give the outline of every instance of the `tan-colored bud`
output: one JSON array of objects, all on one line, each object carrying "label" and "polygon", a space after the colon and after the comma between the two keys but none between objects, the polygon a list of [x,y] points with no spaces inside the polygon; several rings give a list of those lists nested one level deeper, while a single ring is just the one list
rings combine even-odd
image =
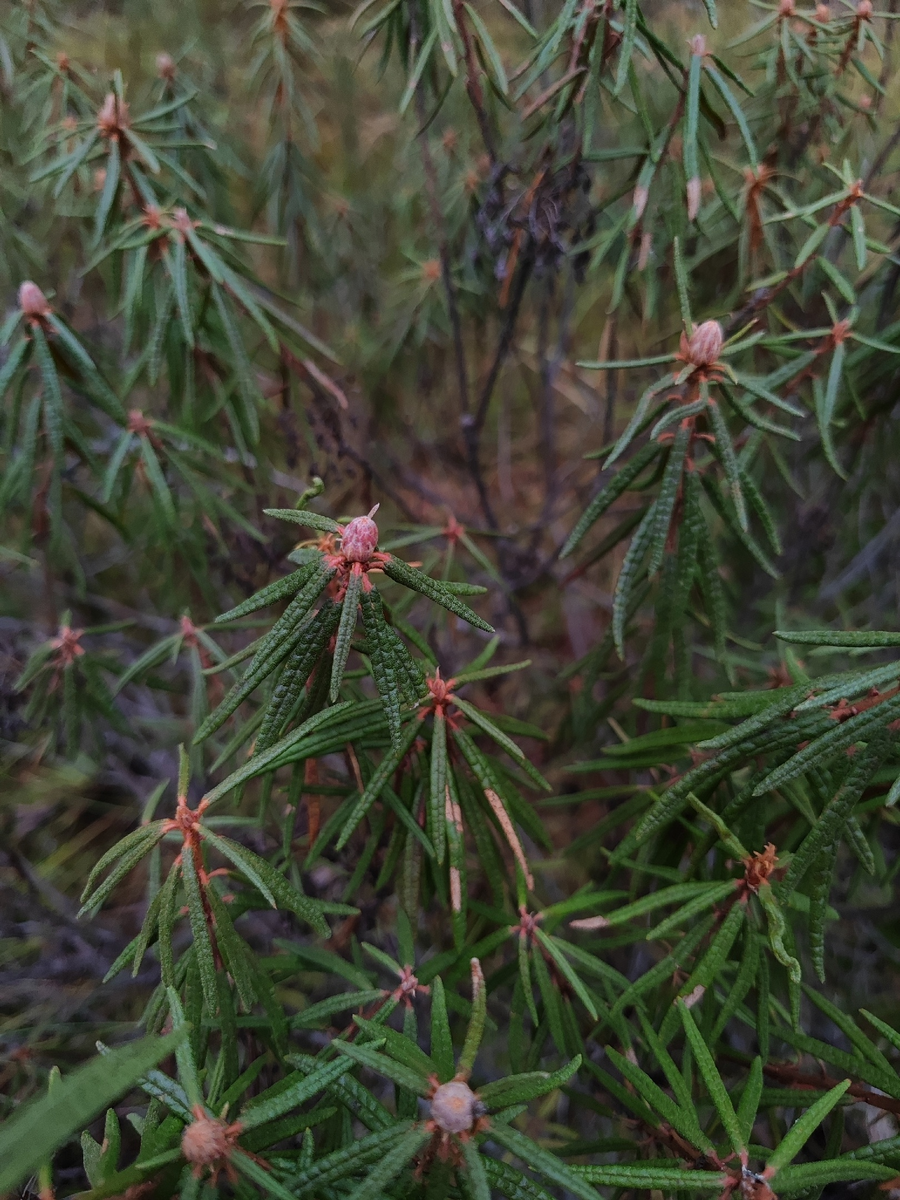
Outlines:
[{"label": "tan-colored bud", "polygon": [[724,335],[720,324],[714,319],[703,323],[696,327],[689,341],[687,349],[687,358],[693,365],[707,367],[717,362],[720,353],[724,342]]},{"label": "tan-colored bud", "polygon": [[478,1117],[484,1112],[484,1108],[476,1095],[464,1081],[454,1080],[437,1087],[431,1100],[431,1118],[440,1129],[450,1133],[462,1133],[470,1130]]},{"label": "tan-colored bud", "polygon": [[229,1138],[226,1123],[219,1119],[204,1115],[196,1117],[183,1131],[181,1145],[184,1158],[195,1167],[211,1166],[227,1158],[230,1154],[233,1140]]},{"label": "tan-colored bud", "polygon": [[636,219],[640,219],[646,208],[649,198],[649,192],[647,188],[641,185],[635,186],[633,197],[633,206]]},{"label": "tan-colored bud", "polygon": [[702,193],[702,185],[700,177],[694,176],[687,181],[687,214],[690,221],[695,221],[699,213]]},{"label": "tan-colored bud", "polygon": [[705,36],[701,34],[696,34],[689,39],[689,45],[692,56],[704,56],[706,53],[706,43]]},{"label": "tan-colored bud", "polygon": [[173,80],[176,72],[176,65],[174,60],[170,54],[164,52],[157,54],[155,62],[157,74],[160,78],[170,81]]},{"label": "tan-colored bud", "polygon": [[646,269],[652,247],[652,234],[648,231],[644,231],[641,236],[638,261],[638,271],[642,272]]},{"label": "tan-colored bud", "polygon": [[22,281],[18,291],[18,301],[21,312],[27,317],[35,320],[46,316],[51,312],[51,308],[41,289],[33,281]]},{"label": "tan-colored bud", "polygon": [[378,527],[372,518],[379,506],[375,505],[367,516],[361,516],[351,520],[345,528],[341,542],[341,550],[347,561],[363,563],[368,562],[377,548],[379,536]]}]

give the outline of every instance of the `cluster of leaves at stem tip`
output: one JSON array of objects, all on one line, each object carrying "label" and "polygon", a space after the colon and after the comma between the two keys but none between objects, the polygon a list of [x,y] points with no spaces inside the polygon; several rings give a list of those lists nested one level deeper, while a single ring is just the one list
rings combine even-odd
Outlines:
[{"label": "cluster of leaves at stem tip", "polygon": [[[892,893],[891,831],[900,794],[900,633],[791,628],[779,618],[777,664],[747,635],[741,595],[779,586],[793,495],[812,477],[856,500],[896,394],[900,323],[892,320],[900,212],[884,179],[898,140],[886,127],[894,14],[862,1],[806,8],[781,0],[726,46],[714,0],[704,0],[708,31],[679,39],[635,0],[569,0],[554,6],[438,0],[364,0],[349,22],[365,48],[381,48],[378,83],[414,149],[416,203],[395,187],[409,226],[427,210],[427,236],[392,258],[348,204],[334,223],[311,76],[320,62],[331,15],[294,0],[239,7],[247,94],[267,124],[258,163],[242,163],[192,54],[158,56],[153,86],[86,69],[61,48],[64,5],[28,0],[1,18],[0,274],[11,308],[0,329],[0,553],[34,593],[41,572],[63,615],[26,661],[16,689],[29,693],[13,758],[40,768],[103,762],[136,741],[146,711],[178,713],[180,770],[145,794],[128,833],[95,858],[78,916],[94,917],[127,891],[141,897],[139,930],[109,965],[107,981],[148,980],[139,1036],[47,1081],[0,1129],[0,1193],[33,1179],[44,1200],[78,1180],[81,1198],[205,1196],[549,1200],[633,1191],[763,1199],[818,1196],[831,1184],[892,1190],[900,1171],[900,1136],[864,1127],[860,1112],[900,1113],[900,1035],[889,1013],[846,1011],[823,991],[835,974],[826,936],[850,896]],[[460,395],[458,466],[474,518],[380,534],[375,512],[336,520],[311,507],[325,490],[281,457],[298,408],[311,463],[329,434],[337,461],[360,466],[368,489],[394,504],[393,461],[351,444],[348,392],[385,391],[406,362],[433,355]],[[499,387],[515,345],[527,363],[534,343],[545,390],[629,395],[626,419],[592,424],[601,473],[564,512],[555,450],[547,449],[547,494],[532,525],[501,526],[485,465]],[[565,673],[575,685],[561,734],[498,711],[496,686],[532,663],[509,660],[507,629],[539,585],[550,602],[622,547],[604,633]],[[599,352],[559,372],[572,340],[561,324],[554,363],[540,314],[578,306],[603,317]],[[127,575],[132,602],[89,624],[106,570]],[[604,809],[560,845],[553,817]],[[362,325],[336,349],[318,333],[347,324],[345,304]],[[81,1166],[57,1171],[59,1149],[81,1136]],[[497,349],[481,373],[473,350],[496,325]],[[484,595],[500,633],[468,605]],[[521,332],[533,295],[537,336]],[[421,546],[416,566],[395,552]]]}]

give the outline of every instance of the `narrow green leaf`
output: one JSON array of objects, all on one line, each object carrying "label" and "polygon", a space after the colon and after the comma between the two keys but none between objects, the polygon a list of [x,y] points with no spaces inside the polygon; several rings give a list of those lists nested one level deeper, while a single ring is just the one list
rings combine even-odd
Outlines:
[{"label": "narrow green leaf", "polygon": [[581,1057],[577,1056],[570,1063],[554,1072],[534,1071],[506,1077],[488,1084],[479,1089],[479,1094],[484,1103],[491,1108],[507,1107],[532,1100],[564,1085],[577,1071],[581,1064]]},{"label": "narrow green leaf", "polygon": [[446,728],[446,721],[443,709],[437,709],[434,714],[432,725],[432,737],[429,780],[430,824],[436,859],[440,864],[444,860],[446,844],[446,803],[448,762]]},{"label": "narrow green leaf", "polygon": [[728,1091],[718,1071],[713,1056],[690,1011],[684,1001],[679,1000],[677,1005],[683,1026],[708,1092],[718,1114],[733,1151],[739,1157],[746,1152],[746,1143]]},{"label": "narrow green leaf", "polygon": [[330,688],[330,699],[332,704],[337,702],[344,673],[357,620],[359,600],[363,577],[361,568],[354,567],[350,573],[342,604],[341,615],[336,636],[332,665]]},{"label": "narrow green leaf", "polygon": [[400,1086],[421,1096],[427,1096],[430,1089],[427,1076],[416,1071],[383,1053],[379,1053],[373,1046],[379,1046],[378,1041],[365,1046],[335,1039],[332,1044],[336,1050],[363,1066],[388,1078]]},{"label": "narrow green leaf", "polygon": [[284,1086],[284,1081],[255,1097],[241,1109],[240,1119],[243,1129],[251,1129],[277,1118],[306,1102],[333,1082],[346,1072],[346,1063],[341,1059],[323,1064],[311,1073],[294,1079],[288,1086]]},{"label": "narrow green leaf", "polygon": [[592,1018],[596,1021],[599,1017],[598,1011],[592,996],[557,946],[553,938],[539,928],[535,928],[535,934],[538,940],[555,964],[560,973],[565,978]]},{"label": "narrow green leaf", "polygon": [[438,1067],[438,1078],[442,1083],[450,1080],[455,1072],[452,1042],[443,983],[440,976],[436,976],[431,985],[431,1056]]},{"label": "narrow green leaf", "polygon": [[296,1196],[308,1195],[313,1188],[319,1196],[331,1184],[347,1179],[372,1163],[382,1160],[386,1152],[396,1145],[398,1140],[413,1131],[413,1121],[391,1122],[387,1127],[379,1129],[306,1165],[296,1174],[292,1174],[290,1180],[291,1189]]},{"label": "narrow green leaf", "polygon": [[614,87],[614,95],[619,95],[629,75],[629,71],[637,34],[638,0],[624,0],[624,24]]},{"label": "narrow green leaf", "polygon": [[758,896],[767,918],[769,942],[778,961],[787,968],[789,977],[794,984],[799,983],[801,976],[801,968],[799,962],[789,951],[785,945],[785,937],[787,933],[787,925],[780,905],[771,886],[767,881],[759,885]]},{"label": "narrow green leaf", "polygon": [[489,633],[494,633],[493,627],[479,617],[466,605],[449,591],[438,581],[393,556],[389,556],[383,567],[384,572],[388,577],[405,586],[426,596],[446,609],[475,627]]},{"label": "narrow green leaf", "polygon": [[385,1187],[401,1174],[430,1135],[422,1126],[417,1126],[399,1138],[392,1149],[387,1153],[367,1175],[364,1181],[348,1196],[347,1200],[380,1200]]},{"label": "narrow green leaf", "polygon": [[352,834],[413,744],[419,732],[418,721],[412,720],[408,724],[399,743],[385,753],[379,765],[373,773],[364,791],[343,826],[336,848],[339,852],[344,847]]},{"label": "narrow green leaf", "polygon": [[665,1194],[686,1191],[722,1191],[728,1183],[729,1177],[724,1173],[700,1169],[636,1163],[632,1164],[611,1164],[579,1166],[571,1168],[586,1180],[596,1185],[631,1190],[660,1190]]},{"label": "narrow green leaf", "polygon": [[193,853],[185,852],[181,859],[181,873],[184,883],[189,920],[193,937],[193,945],[199,970],[204,999],[209,1013],[214,1015],[218,1010],[218,989],[212,936],[203,899],[202,887]]},{"label": "narrow green leaf", "polygon": [[482,1040],[487,1013],[487,997],[483,973],[479,960],[473,957],[470,961],[472,988],[472,1009],[458,1066],[458,1071],[467,1077],[471,1072]]},{"label": "narrow green leaf", "polygon": [[636,453],[594,497],[574,527],[560,553],[561,558],[566,557],[576,546],[588,530],[641,473],[658,455],[660,451],[659,445],[654,441],[650,441]]},{"label": "narrow green leaf", "polygon": [[814,1103],[794,1124],[768,1159],[767,1168],[770,1177],[775,1176],[794,1159],[823,1120],[839,1102],[852,1083],[849,1078],[831,1088],[826,1095]]},{"label": "narrow green leaf", "polygon": [[689,302],[689,282],[682,252],[680,238],[676,236],[673,240],[673,253],[676,282],[682,322],[685,333],[689,339],[693,331],[693,324]]},{"label": "narrow green leaf", "polygon": [[692,425],[686,420],[679,427],[671,445],[655,505],[654,516],[649,545],[648,575],[655,575],[662,564],[676,503],[681,485],[685,461],[692,434]]},{"label": "narrow green leaf", "polygon": [[359,599],[372,673],[381,699],[391,737],[392,744],[398,744],[401,734],[401,688],[398,679],[398,665],[395,660],[394,649],[386,622],[381,597],[375,589],[367,591],[364,587],[360,592]]},{"label": "narrow green leaf", "polygon": [[867,251],[865,227],[863,217],[858,204],[853,204],[850,209],[850,216],[851,230],[857,270],[861,272],[865,269],[867,261]]},{"label": "narrow green leaf", "polygon": [[629,613],[630,602],[639,568],[647,552],[653,533],[655,522],[657,504],[654,500],[647,510],[633,537],[619,572],[614,596],[612,628],[614,642],[620,659],[625,660],[625,628]]},{"label": "narrow green leaf", "polygon": [[512,1153],[530,1168],[552,1184],[569,1192],[581,1200],[597,1200],[597,1193],[580,1173],[564,1164],[558,1157],[510,1126],[499,1122],[493,1122],[491,1129],[491,1139]]}]

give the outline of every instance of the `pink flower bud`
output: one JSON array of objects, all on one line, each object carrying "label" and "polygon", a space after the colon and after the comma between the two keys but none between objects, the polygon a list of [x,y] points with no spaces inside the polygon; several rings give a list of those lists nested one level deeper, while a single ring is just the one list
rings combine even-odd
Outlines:
[{"label": "pink flower bud", "polygon": [[867,21],[871,18],[873,11],[873,7],[872,0],[859,0],[856,10],[857,19],[861,21]]},{"label": "pink flower bud", "polygon": [[127,128],[130,124],[128,104],[120,101],[114,93],[110,92],[106,96],[97,114],[97,125],[102,137],[108,138],[118,137],[121,130]]},{"label": "pink flower bud", "polygon": [[821,24],[827,24],[830,19],[830,10],[827,4],[818,3],[815,12],[815,20]]},{"label": "pink flower bud", "polygon": [[483,1114],[484,1107],[466,1083],[459,1080],[454,1080],[437,1087],[431,1100],[431,1118],[440,1129],[450,1133],[462,1133],[471,1129],[477,1117]]},{"label": "pink flower bud", "polygon": [[170,81],[173,80],[176,72],[176,66],[174,60],[168,53],[162,52],[157,55],[155,62],[157,74],[160,78]]},{"label": "pink flower bud", "polygon": [[21,312],[30,319],[37,319],[47,316],[51,311],[50,306],[40,288],[33,281],[23,281],[19,288],[18,295],[18,301]]},{"label": "pink flower bud", "polygon": [[369,561],[377,548],[379,536],[378,528],[372,517],[380,505],[375,505],[368,515],[358,517],[350,521],[346,527],[342,536],[341,550],[347,561],[364,563]]},{"label": "pink flower bud", "polygon": [[717,361],[723,345],[724,339],[722,328],[716,320],[709,320],[696,327],[689,341],[687,349],[687,357],[689,362],[698,367],[707,367],[713,365]]},{"label": "pink flower bud", "polygon": [[689,39],[689,44],[692,56],[704,56],[706,53],[706,43],[704,35],[698,34]]}]

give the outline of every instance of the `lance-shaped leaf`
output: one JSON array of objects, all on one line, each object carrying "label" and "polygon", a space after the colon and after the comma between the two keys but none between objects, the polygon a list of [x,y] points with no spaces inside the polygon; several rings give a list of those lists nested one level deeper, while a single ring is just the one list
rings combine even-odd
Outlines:
[{"label": "lance-shaped leaf", "polygon": [[551,786],[530,762],[520,747],[498,728],[496,724],[478,709],[467,701],[455,696],[454,703],[476,726],[490,736],[528,775],[538,786],[548,791],[552,791]]},{"label": "lance-shaped leaf", "polygon": [[612,630],[615,646],[620,658],[624,659],[625,654],[624,643],[626,622],[630,612],[630,601],[636,581],[639,568],[647,552],[653,534],[657,504],[655,500],[646,511],[634,535],[619,572],[614,596]]},{"label": "lance-shaped leaf", "polygon": [[726,1173],[701,1169],[669,1166],[665,1160],[657,1164],[649,1162],[579,1166],[571,1168],[586,1180],[596,1185],[631,1190],[660,1190],[664,1193],[687,1191],[722,1191],[730,1181]]},{"label": "lance-shaped leaf", "polygon": [[444,861],[446,842],[446,831],[445,824],[446,810],[448,761],[446,720],[443,708],[438,707],[433,716],[429,780],[430,823],[436,858],[439,864]]},{"label": "lance-shaped leaf", "polygon": [[607,1053],[610,1059],[622,1074],[633,1086],[641,1098],[694,1146],[707,1152],[713,1151],[713,1145],[707,1136],[701,1131],[694,1108],[687,1109],[673,1101],[647,1074],[612,1047],[607,1046]]},{"label": "lance-shaped leaf", "polygon": [[332,518],[311,511],[307,509],[270,509],[263,509],[265,515],[270,516],[324,532],[337,533],[342,533],[342,526]]},{"label": "lance-shaped leaf", "polygon": [[712,1054],[691,1013],[683,1001],[678,1001],[677,1005],[683,1026],[708,1092],[718,1114],[733,1151],[739,1157],[746,1152],[745,1140],[727,1088],[718,1071]]},{"label": "lance-shaped leaf", "polygon": [[183,881],[195,956],[198,964],[204,999],[209,1012],[215,1014],[218,1010],[218,986],[216,980],[216,965],[212,926],[212,915],[204,901],[203,888],[194,854],[187,847],[181,858],[181,874]]},{"label": "lance-shaped leaf", "polygon": [[396,1146],[397,1140],[413,1130],[413,1121],[391,1122],[387,1128],[376,1130],[348,1146],[344,1146],[305,1166],[290,1178],[291,1191],[297,1196],[309,1195],[314,1190],[319,1193],[330,1185],[352,1177],[371,1164],[382,1160],[386,1152]]},{"label": "lance-shaped leaf", "polygon": [[458,1068],[460,1075],[467,1076],[471,1073],[483,1035],[487,1014],[487,997],[485,983],[480,961],[473,957],[470,962],[472,989],[472,1010],[459,1060]]},{"label": "lance-shaped leaf", "polygon": [[851,1084],[851,1079],[845,1079],[812,1105],[794,1124],[768,1159],[766,1174],[768,1178],[773,1178],[784,1168],[788,1166],[800,1151],[823,1120],[839,1102]]},{"label": "lance-shaped leaf", "polygon": [[206,793],[205,799],[211,804],[246,781],[265,771],[267,767],[285,757],[306,738],[312,740],[311,736],[324,727],[340,725],[346,717],[359,709],[352,702],[348,701],[316,713],[286,735],[278,742],[265,751],[253,757],[224,780]]},{"label": "lance-shaped leaf", "polygon": [[410,1037],[380,1022],[366,1019],[356,1014],[353,1022],[372,1040],[382,1046],[383,1052],[399,1063],[408,1067],[418,1076],[427,1078],[435,1073],[435,1063]]},{"label": "lance-shaped leaf", "polygon": [[[131,869],[138,862],[156,846],[165,834],[164,821],[157,821],[140,827],[119,841],[102,855],[91,871],[81,897],[83,903],[82,912],[99,907],[116,885]],[[94,891],[94,885],[105,869],[118,859],[119,865],[98,890]]]},{"label": "lance-shaped leaf", "polygon": [[611,505],[624,493],[643,471],[660,454],[660,446],[656,441],[650,441],[636,453],[594,497],[574,527],[560,553],[561,559],[570,554],[588,530]]},{"label": "lance-shaped leaf", "polygon": [[384,1043],[383,1037],[380,1041],[372,1042],[365,1046],[336,1039],[332,1044],[340,1053],[369,1069],[385,1076],[400,1086],[423,1097],[428,1095],[430,1088],[427,1076],[416,1071],[386,1054],[377,1052]]},{"label": "lance-shaped leaf", "polygon": [[801,967],[796,958],[790,953],[785,944],[785,938],[787,934],[787,926],[783,912],[770,883],[764,881],[758,889],[758,896],[767,918],[769,940],[776,958],[787,968],[790,979],[795,984],[801,981]]},{"label": "lance-shaped leaf", "polygon": [[289,575],[268,585],[240,604],[215,618],[217,624],[223,623],[241,618],[288,597],[292,597],[315,575],[319,565],[318,561],[311,561]]},{"label": "lance-shaped leaf", "polygon": [[355,829],[366,814],[386,783],[410,749],[419,732],[419,723],[415,720],[410,720],[398,744],[387,750],[346,821],[336,846],[337,850],[341,850],[346,844]]},{"label": "lance-shaped leaf", "polygon": [[424,595],[475,627],[489,633],[494,633],[493,627],[483,620],[441,583],[406,563],[393,556],[388,556],[383,566],[384,573],[390,578],[408,588]]},{"label": "lance-shaped leaf", "polygon": [[340,620],[336,634],[330,686],[330,699],[332,704],[337,701],[349,653],[353,633],[356,625],[360,595],[363,579],[362,571],[357,567],[350,572],[342,604]]},{"label": "lance-shaped leaf", "polygon": [[565,1066],[554,1072],[535,1071],[506,1077],[485,1085],[479,1089],[479,1096],[488,1107],[496,1109],[530,1101],[540,1096],[545,1095],[566,1083],[578,1071],[582,1059],[578,1056]]},{"label": "lance-shaped leaf", "polygon": [[443,982],[437,975],[431,985],[431,1056],[436,1065],[439,1081],[443,1083],[452,1078],[455,1070],[451,1036]]},{"label": "lance-shaped leaf", "polygon": [[[401,687],[398,680],[397,643],[391,639],[385,618],[382,599],[374,588],[368,591],[362,589],[359,600],[372,672],[383,706],[393,745],[399,741],[401,729]],[[404,646],[399,643],[402,654],[410,658]],[[399,664],[399,670],[406,670],[406,664]]]},{"label": "lance-shaped leaf", "polygon": [[597,1200],[597,1193],[580,1173],[566,1165],[555,1155],[510,1126],[499,1122],[494,1122],[491,1129],[491,1138],[518,1158],[539,1175],[553,1185],[571,1193],[581,1200]]},{"label": "lance-shaped leaf", "polygon": [[414,1126],[412,1130],[402,1135],[395,1145],[367,1175],[363,1183],[351,1192],[347,1200],[378,1200],[384,1193],[385,1187],[400,1175],[430,1135],[420,1126]]},{"label": "lance-shaped leaf", "polygon": [[670,449],[655,505],[653,523],[649,543],[649,560],[647,570],[649,575],[655,575],[661,566],[669,534],[676,502],[679,493],[685,461],[691,437],[691,423],[684,421],[679,427]]},{"label": "lance-shaped leaf", "polygon": [[340,1059],[324,1063],[311,1073],[304,1075],[300,1073],[293,1077],[289,1076],[270,1089],[256,1096],[241,1109],[240,1120],[243,1128],[250,1129],[271,1121],[298,1107],[326,1088],[346,1072],[346,1063]]},{"label": "lance-shaped leaf", "polygon": [[218,729],[256,689],[263,681],[300,643],[308,638],[315,640],[317,635],[317,624],[329,619],[321,608],[304,624],[305,619],[334,571],[321,566],[301,588],[272,630],[260,640],[254,657],[246,671],[219,706],[206,719],[194,738],[195,744],[203,741]]}]

